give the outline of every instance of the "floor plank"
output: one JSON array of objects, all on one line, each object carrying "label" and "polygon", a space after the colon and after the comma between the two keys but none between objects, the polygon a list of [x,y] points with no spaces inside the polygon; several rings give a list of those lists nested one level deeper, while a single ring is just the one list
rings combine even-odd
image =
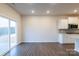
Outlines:
[{"label": "floor plank", "polygon": [[64,44],[66,45],[62,45],[58,43],[21,43],[21,44],[17,46],[7,53],[6,56],[78,56],[79,54],[79,53],[74,51],[74,45],[73,44],[71,45],[67,44],[69,45]]}]

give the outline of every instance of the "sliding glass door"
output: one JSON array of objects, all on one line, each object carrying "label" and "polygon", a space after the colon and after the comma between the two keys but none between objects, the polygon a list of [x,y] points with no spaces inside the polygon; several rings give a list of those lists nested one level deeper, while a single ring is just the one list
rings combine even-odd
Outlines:
[{"label": "sliding glass door", "polygon": [[4,55],[9,49],[9,20],[5,18],[1,17],[0,18],[0,55]]},{"label": "sliding glass door", "polygon": [[11,48],[15,46],[17,43],[17,34],[16,29],[17,31],[17,26],[15,21],[10,21],[10,46]]},{"label": "sliding glass door", "polygon": [[16,26],[17,28],[16,22],[6,18],[2,17],[0,17],[0,55],[4,55],[6,53],[13,47],[17,44],[17,37]]}]

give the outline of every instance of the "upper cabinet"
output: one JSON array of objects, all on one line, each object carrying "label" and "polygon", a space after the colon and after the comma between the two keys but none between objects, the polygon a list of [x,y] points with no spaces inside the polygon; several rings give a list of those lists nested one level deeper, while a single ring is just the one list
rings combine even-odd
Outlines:
[{"label": "upper cabinet", "polygon": [[58,29],[68,29],[68,24],[78,24],[78,30],[79,28],[79,21],[78,17],[70,17],[67,19],[60,19],[58,22]]},{"label": "upper cabinet", "polygon": [[79,24],[79,19],[76,17],[69,17],[68,20],[68,24]]},{"label": "upper cabinet", "polygon": [[58,29],[68,29],[68,20],[66,19],[62,19],[58,21]]}]

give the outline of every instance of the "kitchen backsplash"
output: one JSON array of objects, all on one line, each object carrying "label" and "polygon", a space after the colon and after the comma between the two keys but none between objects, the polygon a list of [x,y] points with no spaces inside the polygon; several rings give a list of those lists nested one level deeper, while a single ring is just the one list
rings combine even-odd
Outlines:
[{"label": "kitchen backsplash", "polygon": [[63,33],[72,34],[79,34],[79,29],[61,29],[60,28],[59,33]]}]

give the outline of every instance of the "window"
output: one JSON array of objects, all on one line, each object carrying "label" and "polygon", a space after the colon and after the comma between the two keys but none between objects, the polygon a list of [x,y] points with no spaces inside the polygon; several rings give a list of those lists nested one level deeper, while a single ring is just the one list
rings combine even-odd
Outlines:
[{"label": "window", "polygon": [[16,45],[17,43],[17,34],[16,29],[17,31],[16,27],[17,29],[16,24],[16,22],[14,21],[10,21],[10,44],[11,42],[10,46],[12,47]]},{"label": "window", "polygon": [[17,41],[17,36],[16,32],[17,34],[16,29],[16,22],[3,17],[0,17],[0,55],[3,55],[11,49],[9,48],[11,48],[16,45]]},{"label": "window", "polygon": [[1,17],[0,18],[0,55],[4,55],[9,49],[9,20],[5,18]]}]

